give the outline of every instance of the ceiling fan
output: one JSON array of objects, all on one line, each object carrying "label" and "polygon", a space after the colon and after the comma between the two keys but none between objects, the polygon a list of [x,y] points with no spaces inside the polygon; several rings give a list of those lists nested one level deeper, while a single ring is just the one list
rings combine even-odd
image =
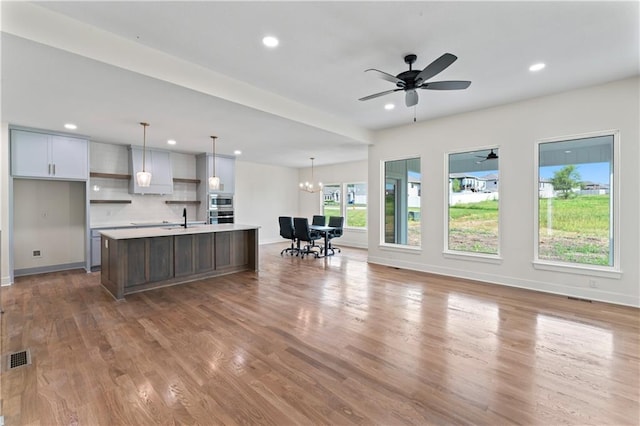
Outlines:
[{"label": "ceiling fan", "polygon": [[496,153],[495,154],[493,149],[491,149],[489,154],[486,156],[477,156],[475,157],[482,158],[482,160],[476,161],[476,164],[479,164],[485,161],[490,160],[497,159],[499,158],[497,154]]},{"label": "ceiling fan", "polygon": [[396,76],[376,69],[368,69],[364,72],[376,72],[378,77],[396,84],[397,88],[374,94],[358,99],[364,101],[391,93],[403,90],[406,92],[405,101],[407,107],[415,106],[418,102],[418,95],[415,89],[444,90],[459,90],[468,88],[471,83],[470,81],[446,81],[428,82],[426,81],[441,72],[453,63],[458,58],[454,55],[449,53],[445,53],[422,70],[413,70],[412,66],[418,57],[414,54],[409,54],[404,57],[404,62],[409,65],[409,70],[402,72]]}]

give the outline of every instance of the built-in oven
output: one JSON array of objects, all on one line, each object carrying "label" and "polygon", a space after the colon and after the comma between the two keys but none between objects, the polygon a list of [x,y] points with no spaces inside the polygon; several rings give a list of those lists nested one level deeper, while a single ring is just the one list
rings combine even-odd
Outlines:
[{"label": "built-in oven", "polygon": [[209,224],[225,224],[234,223],[234,217],[233,196],[230,194],[210,194],[209,199]]},{"label": "built-in oven", "polygon": [[209,209],[214,210],[220,208],[229,208],[233,209],[233,194],[209,194]]},{"label": "built-in oven", "polygon": [[228,210],[222,209],[216,210],[209,210],[209,224],[217,224],[234,223],[234,213],[232,209]]}]

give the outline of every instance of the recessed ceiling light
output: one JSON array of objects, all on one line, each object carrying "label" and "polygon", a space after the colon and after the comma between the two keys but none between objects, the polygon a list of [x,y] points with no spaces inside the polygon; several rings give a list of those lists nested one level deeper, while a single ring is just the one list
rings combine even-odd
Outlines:
[{"label": "recessed ceiling light", "polygon": [[529,68],[529,70],[533,72],[542,70],[546,65],[543,63],[538,63],[531,65]]},{"label": "recessed ceiling light", "polygon": [[64,126],[66,129],[73,130],[77,129],[77,125],[70,123],[66,123]]},{"label": "recessed ceiling light", "polygon": [[167,143],[170,145],[175,145],[177,143],[176,140],[170,139],[166,141],[168,142]]},{"label": "recessed ceiling light", "polygon": [[393,110],[395,107],[395,105],[391,103],[387,103],[387,105],[386,103],[384,107],[385,109],[386,110]]},{"label": "recessed ceiling light", "polygon": [[571,150],[565,150],[564,152],[568,154],[569,153],[571,153]]},{"label": "recessed ceiling light", "polygon": [[241,155],[242,153],[242,151],[240,150],[235,150],[234,153],[234,155]]},{"label": "recessed ceiling light", "polygon": [[265,46],[272,48],[276,47],[279,45],[279,41],[276,37],[272,36],[265,36],[262,41]]}]

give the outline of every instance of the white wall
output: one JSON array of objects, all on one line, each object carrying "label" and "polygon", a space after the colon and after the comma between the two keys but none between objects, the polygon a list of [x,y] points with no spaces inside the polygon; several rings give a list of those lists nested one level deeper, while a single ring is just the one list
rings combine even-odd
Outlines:
[{"label": "white wall", "polygon": [[[324,166],[318,166],[314,167],[314,180],[321,182],[325,185],[333,184],[354,183],[368,182],[368,161],[357,161]],[[299,201],[300,205],[300,216],[310,218],[314,215],[322,214],[322,193],[311,194],[303,191],[298,190]],[[368,241],[366,229],[361,229],[345,228],[343,235],[340,239],[335,241],[336,245],[341,246],[348,246],[366,248]],[[299,174],[296,178],[296,189],[299,182],[309,180],[311,175],[311,167],[300,169]]]},{"label": "white wall", "polygon": [[[85,262],[85,182],[54,181],[29,179],[14,179],[13,185],[14,231],[13,235],[14,247],[14,269],[16,270]],[[41,257],[33,257],[33,250],[41,250]]]},{"label": "white wall", "polygon": [[[569,295],[584,298],[640,306],[639,273],[640,208],[638,171],[640,154],[639,108],[640,79],[636,77],[611,83],[430,121],[378,132],[375,145],[369,149],[369,262],[377,263]],[[536,140],[612,129],[620,130],[620,208],[621,278],[597,277],[597,288],[589,288],[590,274],[558,272],[534,269],[532,262],[534,254],[534,205],[537,193],[534,170]],[[445,157],[448,151],[474,149],[478,147],[498,145],[500,149],[501,247],[502,262],[495,264],[443,256],[445,229],[445,192],[447,188],[445,173]],[[380,247],[381,224],[381,161],[415,155],[420,156],[423,182],[430,182],[429,186],[422,186],[422,248],[418,251],[396,250]]]},{"label": "white wall", "polygon": [[[107,199],[132,200],[131,204],[90,204],[90,223],[92,227],[115,225],[127,225],[133,222],[141,222],[182,221],[183,207],[187,208],[188,220],[196,220],[196,206],[185,204],[165,204],[166,200],[197,200],[196,184],[182,183],[174,183],[174,193],[169,195],[151,195],[129,194],[129,184],[128,180],[104,178],[90,178],[90,199]],[[121,174],[129,174],[129,168],[128,149],[126,145],[119,145],[104,143],[90,142],[90,171],[95,172]],[[171,152],[173,178],[196,179],[196,168],[195,155]],[[99,187],[99,191],[94,190],[95,185]]]},{"label": "white wall", "polygon": [[9,221],[9,187],[10,183],[9,172],[9,163],[10,159],[9,152],[9,136],[8,123],[3,122],[0,126],[0,221],[1,238],[0,257],[0,285],[7,285],[12,283],[10,271],[10,256],[9,233],[10,226]]},{"label": "white wall", "polygon": [[259,231],[259,240],[261,244],[284,241],[280,236],[278,218],[280,216],[298,216],[298,169],[266,165],[240,161],[236,161],[235,195],[234,199],[235,209],[235,223],[257,225],[261,227]]}]

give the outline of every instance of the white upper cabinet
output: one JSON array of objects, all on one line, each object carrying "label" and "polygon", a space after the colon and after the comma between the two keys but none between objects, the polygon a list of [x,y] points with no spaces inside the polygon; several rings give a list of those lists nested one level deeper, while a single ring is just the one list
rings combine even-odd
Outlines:
[{"label": "white upper cabinet", "polygon": [[209,154],[201,154],[197,156],[196,166],[197,164],[197,176],[203,183],[202,187],[204,193],[214,193],[233,194],[235,190],[235,158],[220,155],[216,155],[215,162],[215,173],[220,179],[220,190],[209,190],[208,183],[208,177],[212,176],[214,171],[213,164],[213,155]]},{"label": "white upper cabinet", "polygon": [[130,154],[130,172],[131,176],[130,183],[129,192],[135,194],[173,194],[173,178],[171,158],[169,151],[146,149],[145,170],[151,173],[151,183],[149,187],[142,187],[138,186],[136,178],[136,173],[143,170],[143,151],[142,147],[132,146],[129,148]]},{"label": "white upper cabinet", "polygon": [[22,130],[11,129],[11,172],[14,177],[33,177],[38,178],[84,180],[88,179],[88,141],[83,139]]}]

